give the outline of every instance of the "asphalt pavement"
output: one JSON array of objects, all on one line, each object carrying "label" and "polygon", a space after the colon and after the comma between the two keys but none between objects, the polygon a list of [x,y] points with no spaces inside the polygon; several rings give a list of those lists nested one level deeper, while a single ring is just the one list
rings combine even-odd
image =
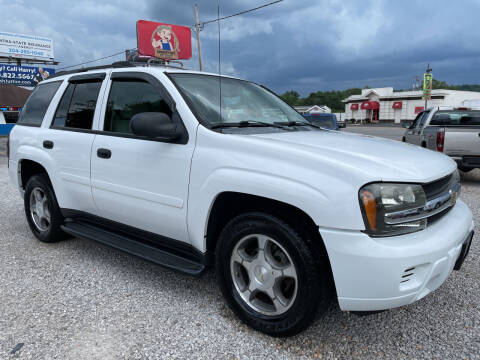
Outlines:
[{"label": "asphalt pavement", "polygon": [[364,126],[354,125],[348,124],[346,128],[340,130],[350,132],[362,134],[374,136],[387,138],[400,141],[406,130],[405,128],[390,126],[376,126],[372,125]]},{"label": "asphalt pavement", "polygon": [[[180,274],[90,240],[76,238],[54,244],[39,243],[30,232],[25,219],[22,200],[17,190],[8,181],[5,156],[0,156],[0,359],[280,359],[318,358],[339,359],[401,359],[405,358],[480,359],[480,251],[479,236],[475,235],[469,256],[459,272],[454,272],[438,290],[412,305],[364,317],[340,311],[336,304],[307,331],[289,339],[276,339],[254,331],[239,321],[225,304],[215,282],[215,275],[212,270],[199,279]],[[463,177],[462,199],[469,205],[478,220],[480,213],[480,171],[476,170]]]}]

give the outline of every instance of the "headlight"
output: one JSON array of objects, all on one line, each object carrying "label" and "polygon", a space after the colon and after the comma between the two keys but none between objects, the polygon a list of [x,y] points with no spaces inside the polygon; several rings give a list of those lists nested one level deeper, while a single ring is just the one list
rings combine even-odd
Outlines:
[{"label": "headlight", "polygon": [[395,218],[396,214],[403,214],[411,212],[412,216],[417,211],[425,206],[426,202],[426,197],[422,186],[417,184],[387,183],[373,183],[367,185],[360,189],[359,194],[359,198],[367,233],[371,236],[391,236],[404,234],[418,231],[424,229],[427,223],[426,218],[416,220],[407,222],[401,221]]}]

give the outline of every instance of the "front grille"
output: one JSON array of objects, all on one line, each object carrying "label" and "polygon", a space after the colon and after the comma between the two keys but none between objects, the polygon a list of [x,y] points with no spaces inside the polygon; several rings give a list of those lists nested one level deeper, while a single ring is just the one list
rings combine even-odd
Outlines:
[{"label": "front grille", "polygon": [[[456,180],[453,173],[449,175],[437,180],[427,184],[422,185],[427,199],[427,202],[433,199],[435,199],[447,193],[458,184],[455,184]],[[437,221],[451,210],[453,206],[449,206],[449,207],[440,212],[433,215],[427,218],[427,224],[430,225]]]},{"label": "front grille", "polygon": [[453,184],[452,185],[453,178],[453,174],[444,177],[440,179],[427,184],[424,184],[423,187],[427,200],[428,201],[437,197],[449,191]]}]

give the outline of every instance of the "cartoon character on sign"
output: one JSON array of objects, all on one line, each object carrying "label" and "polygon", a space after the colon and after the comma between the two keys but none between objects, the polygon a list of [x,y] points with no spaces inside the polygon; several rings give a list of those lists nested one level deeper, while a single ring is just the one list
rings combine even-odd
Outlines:
[{"label": "cartoon character on sign", "polygon": [[177,37],[169,25],[159,25],[155,30],[152,35],[152,45],[155,50],[155,56],[160,58],[171,59],[178,59],[179,46],[179,42]]}]

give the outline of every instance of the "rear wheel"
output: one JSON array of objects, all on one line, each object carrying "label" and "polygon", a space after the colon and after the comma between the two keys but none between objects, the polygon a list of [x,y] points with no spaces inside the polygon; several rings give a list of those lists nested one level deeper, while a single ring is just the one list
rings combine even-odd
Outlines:
[{"label": "rear wheel", "polygon": [[220,235],[216,253],[216,267],[219,284],[227,303],[240,319],[253,328],[273,336],[292,336],[306,328],[315,318],[315,314],[326,312],[331,302],[331,291],[328,275],[321,272],[315,253],[291,226],[277,218],[263,213],[248,213],[238,216],[228,223]]},{"label": "rear wheel", "polygon": [[47,176],[41,174],[32,176],[27,182],[25,187],[24,204],[27,221],[31,230],[38,240],[45,242],[55,242],[66,238],[68,235],[62,231],[60,227],[63,223],[63,219],[54,194]]}]

